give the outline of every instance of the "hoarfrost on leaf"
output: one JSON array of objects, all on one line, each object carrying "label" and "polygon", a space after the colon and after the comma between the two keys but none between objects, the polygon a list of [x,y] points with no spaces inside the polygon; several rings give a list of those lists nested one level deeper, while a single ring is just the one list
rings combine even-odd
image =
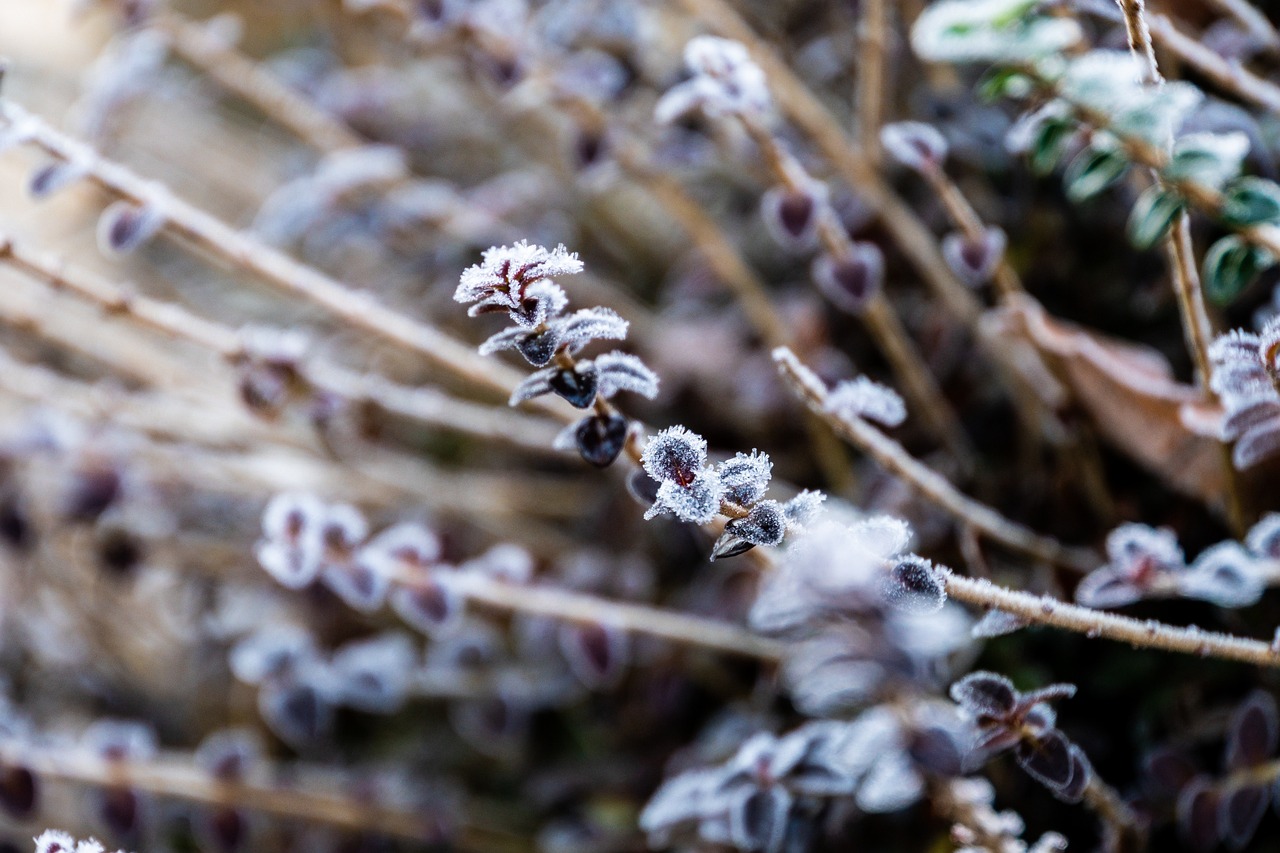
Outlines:
[{"label": "hoarfrost on leaf", "polygon": [[772,463],[768,455],[753,449],[750,454],[740,453],[716,466],[716,471],[725,490],[725,499],[742,506],[750,506],[763,498],[768,488],[771,477]]},{"label": "hoarfrost on leaf", "polygon": [[738,42],[713,36],[698,36],[688,42],[684,52],[685,63],[693,73],[692,78],[671,88],[655,105],[655,119],[661,124],[670,123],[695,110],[701,110],[711,118],[733,115],[761,118],[769,113],[771,102],[765,75],[750,57],[746,48]]},{"label": "hoarfrost on leaf", "polygon": [[657,396],[659,383],[658,375],[645,365],[639,357],[618,350],[600,355],[593,360],[598,376],[598,386],[599,394],[606,399],[610,399],[620,391],[628,391],[652,399]]},{"label": "hoarfrost on leaf", "polygon": [[1068,17],[1049,17],[1037,13],[1037,0],[942,0],[927,7],[918,17],[911,34],[912,48],[923,60],[935,62],[1008,62],[1034,60],[1065,50],[1081,41],[1083,33],[1078,23]]},{"label": "hoarfrost on leaf", "polygon": [[841,381],[828,394],[824,409],[842,418],[861,418],[873,421],[887,427],[899,426],[906,419],[906,409],[904,401],[895,391],[864,376],[859,376],[852,380]]}]

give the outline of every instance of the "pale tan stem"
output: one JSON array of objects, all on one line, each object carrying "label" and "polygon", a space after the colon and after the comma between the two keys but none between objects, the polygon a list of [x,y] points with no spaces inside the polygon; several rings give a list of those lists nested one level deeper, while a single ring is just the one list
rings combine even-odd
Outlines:
[{"label": "pale tan stem", "polygon": [[873,163],[878,164],[881,157],[879,135],[880,128],[883,122],[889,30],[889,3],[885,0],[864,0],[860,5],[861,14],[858,27],[858,61],[856,65],[856,97],[857,129],[864,155]]}]

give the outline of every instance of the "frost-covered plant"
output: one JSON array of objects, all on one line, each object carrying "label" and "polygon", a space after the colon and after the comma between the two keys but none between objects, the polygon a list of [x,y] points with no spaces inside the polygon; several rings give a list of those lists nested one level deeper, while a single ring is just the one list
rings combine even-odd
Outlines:
[{"label": "frost-covered plant", "polygon": [[1173,531],[1131,523],[1118,527],[1109,534],[1106,543],[1108,562],[1087,575],[1076,588],[1076,600],[1089,607],[1104,608],[1119,607],[1149,598],[1178,596],[1209,601],[1223,607],[1240,607],[1257,603],[1267,583],[1264,567],[1251,551],[1235,542],[1222,542],[1204,551],[1188,565]]},{"label": "frost-covered plant", "polygon": [[1007,678],[991,672],[974,672],[952,685],[949,694],[976,722],[980,733],[975,748],[985,760],[1012,748],[1017,762],[1027,773],[1050,789],[1059,798],[1071,802],[1081,800],[1092,778],[1092,768],[1084,752],[1056,728],[1056,714],[1047,702],[1073,697],[1077,690],[1073,684],[1056,684],[1024,694],[1018,691]]},{"label": "frost-covered plant", "polygon": [[1224,440],[1233,442],[1232,459],[1237,468],[1248,469],[1275,455],[1280,449],[1280,395],[1277,391],[1277,350],[1280,343],[1280,323],[1273,318],[1259,334],[1236,330],[1218,337],[1209,349],[1212,372],[1210,386],[1221,400],[1224,410],[1222,433]]}]

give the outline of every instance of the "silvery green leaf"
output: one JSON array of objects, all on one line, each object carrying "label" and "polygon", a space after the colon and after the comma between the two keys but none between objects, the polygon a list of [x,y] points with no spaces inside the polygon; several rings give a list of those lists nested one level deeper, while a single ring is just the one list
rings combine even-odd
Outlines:
[{"label": "silvery green leaf", "polygon": [[1261,272],[1274,263],[1274,259],[1263,249],[1247,242],[1241,236],[1232,234],[1221,238],[1211,246],[1204,258],[1202,276],[1206,293],[1213,301],[1224,304],[1233,300],[1251,284]]},{"label": "silvery green leaf", "polygon": [[1083,32],[1072,18],[1043,16],[1034,11],[1038,3],[1034,0],[943,0],[929,6],[918,17],[911,34],[911,46],[923,60],[938,62],[1005,62],[1030,60],[1056,53],[1079,42]]},{"label": "silvery green leaf", "polygon": [[1169,144],[1174,134],[1194,108],[1203,100],[1203,93],[1193,85],[1175,80],[1159,86],[1143,86],[1134,92],[1134,96],[1117,105],[1114,112],[1110,113],[1111,125],[1118,135],[1137,137],[1162,148]]},{"label": "silvery green leaf", "polygon": [[1224,133],[1192,133],[1178,138],[1174,143],[1170,160],[1162,171],[1163,177],[1169,181],[1188,181],[1220,191],[1228,182],[1239,176],[1244,159],[1250,148],[1249,138],[1242,132]]},{"label": "silvery green leaf", "polygon": [[1273,223],[1280,222],[1280,186],[1269,180],[1251,176],[1246,176],[1230,182],[1225,189],[1222,208],[1220,214],[1224,222],[1233,227],[1250,226],[1268,222]]},{"label": "silvery green leaf", "polygon": [[1150,186],[1140,195],[1131,212],[1127,226],[1127,235],[1132,245],[1139,249],[1148,249],[1152,247],[1168,233],[1174,221],[1184,210],[1184,200],[1176,193],[1160,185]]},{"label": "silvery green leaf", "polygon": [[1079,203],[1095,197],[1120,179],[1131,165],[1119,146],[1103,137],[1095,135],[1092,145],[1075,156],[1066,168],[1063,179],[1067,194],[1072,201]]}]

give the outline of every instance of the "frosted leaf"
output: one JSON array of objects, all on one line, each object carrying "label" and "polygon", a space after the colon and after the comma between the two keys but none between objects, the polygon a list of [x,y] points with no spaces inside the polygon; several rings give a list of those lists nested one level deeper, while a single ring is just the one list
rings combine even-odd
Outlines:
[{"label": "frosted leaf", "polygon": [[1107,609],[1125,606],[1141,600],[1145,596],[1145,591],[1133,583],[1121,573],[1110,566],[1104,566],[1095,570],[1081,580],[1075,591],[1075,601],[1084,607]]},{"label": "frosted leaf", "polygon": [[373,713],[391,713],[398,709],[407,697],[410,675],[419,660],[412,642],[406,634],[392,632],[367,639],[348,642],[333,655],[330,670],[334,680],[336,694],[345,705]]},{"label": "frosted leaf", "polygon": [[297,748],[313,745],[331,730],[333,711],[331,700],[334,686],[326,668],[317,663],[307,667],[305,671],[287,679],[270,681],[264,684],[258,695],[259,713],[272,731],[285,742]]},{"label": "frosted leaf", "polygon": [[322,552],[319,537],[317,536],[293,545],[275,540],[263,540],[254,545],[254,554],[259,564],[277,583],[289,589],[301,589],[312,583],[320,573]]},{"label": "frosted leaf", "polygon": [[911,34],[911,46],[923,60],[937,62],[1006,62],[1032,60],[1059,52],[1080,42],[1083,36],[1080,25],[1070,18],[1044,16],[1036,13],[1037,0],[943,0],[927,7],[918,17]]},{"label": "frosted leaf", "polygon": [[438,566],[433,569],[430,577],[423,579],[412,585],[399,586],[391,592],[390,601],[393,610],[411,627],[433,637],[442,636],[451,632],[459,625],[465,610],[465,598],[454,588],[453,571]]},{"label": "frosted leaf", "polygon": [[1280,513],[1267,513],[1248,531],[1245,541],[1246,546],[1251,553],[1258,557],[1275,560],[1280,559]]},{"label": "frosted leaf", "polygon": [[910,545],[911,533],[909,525],[900,519],[882,515],[863,520],[851,527],[851,535],[856,547],[877,559],[886,560],[904,551]]},{"label": "frosted leaf", "polygon": [[28,190],[33,199],[42,200],[51,196],[60,190],[81,179],[86,173],[86,169],[82,164],[63,161],[54,161],[35,170],[29,179]]},{"label": "frosted leaf", "polygon": [[[576,450],[584,461],[601,468],[609,466],[621,453],[631,432],[631,425],[625,417],[615,414],[603,415],[597,414],[571,425],[560,432],[553,442],[553,447],[562,450]],[[640,470],[631,472],[647,483],[653,484]]]},{"label": "frosted leaf", "polygon": [[1106,552],[1112,564],[1121,569],[1143,561],[1150,561],[1155,569],[1163,571],[1175,571],[1185,566],[1185,559],[1175,533],[1169,528],[1154,528],[1140,523],[1126,523],[1109,532],[1106,542]]},{"label": "frosted leaf", "polygon": [[237,679],[245,683],[256,684],[285,672],[299,662],[315,656],[315,646],[311,635],[300,627],[289,625],[282,625],[261,629],[241,640],[232,649],[229,656],[230,669]]},{"label": "frosted leaf", "polygon": [[576,408],[583,409],[589,407],[595,402],[601,380],[600,373],[593,361],[579,361],[571,368],[566,367],[554,368],[547,382],[551,390]]},{"label": "frosted leaf", "polygon": [[[519,348],[521,352],[532,365],[540,367],[549,362],[559,344],[558,337],[549,329],[539,333],[532,332],[523,326],[513,326],[496,333],[482,343],[478,348],[479,354],[487,356],[503,350]],[[531,358],[526,354],[526,347],[533,351],[538,360]]]},{"label": "frosted leaf", "polygon": [[1241,132],[1225,133],[1190,133],[1174,140],[1171,159],[1161,174],[1170,181],[1191,181],[1219,191],[1231,180],[1239,176],[1250,147],[1249,137]]},{"label": "frosted leaf", "polygon": [[158,750],[158,742],[155,730],[151,725],[142,722],[108,719],[99,719],[89,724],[82,733],[81,740],[83,746],[107,761],[121,761],[130,760],[144,762],[154,757]]},{"label": "frosted leaf", "polygon": [[714,791],[720,786],[725,774],[720,768],[686,772],[665,781],[652,796],[639,817],[638,825],[645,832],[651,834],[661,833],[681,823],[698,820],[707,810],[708,802],[718,799]]},{"label": "frosted leaf", "polygon": [[840,418],[864,418],[888,427],[899,426],[906,418],[906,407],[902,399],[895,391],[864,376],[840,382],[829,393],[823,408]]},{"label": "frosted leaf", "polygon": [[525,548],[509,543],[502,543],[492,547],[481,556],[463,565],[462,571],[479,571],[495,579],[514,584],[525,584],[531,581],[534,573],[535,563],[533,556]]},{"label": "frosted leaf", "polygon": [[949,233],[943,238],[941,246],[943,256],[951,270],[968,286],[977,287],[989,281],[995,273],[1003,259],[1007,243],[1006,236],[1002,230],[995,226],[984,228],[981,237],[975,240],[960,232]]},{"label": "frosted leaf", "polygon": [[1032,624],[1026,618],[1004,611],[996,609],[991,609],[972,628],[972,635],[976,638],[992,638],[1013,633]]},{"label": "frosted leaf", "polygon": [[263,513],[262,524],[264,536],[270,540],[280,540],[292,543],[297,542],[308,536],[318,536],[320,527],[323,522],[325,507],[322,501],[311,493],[293,492],[277,494],[267,505]]},{"label": "frosted leaf", "polygon": [[129,254],[153,238],[167,221],[159,208],[153,205],[138,206],[126,201],[117,201],[108,206],[99,217],[97,231],[98,248],[106,254]]},{"label": "frosted leaf", "polygon": [[852,776],[861,777],[873,766],[880,755],[887,751],[900,751],[903,741],[902,722],[895,711],[883,705],[869,708],[847,723],[835,747],[837,760],[843,771]]},{"label": "frosted leaf", "polygon": [[552,392],[551,379],[558,372],[559,368],[544,368],[531,374],[519,383],[513,391],[507,403],[511,406],[516,406],[523,402]]},{"label": "frosted leaf", "polygon": [[780,245],[794,249],[806,247],[813,242],[816,234],[817,214],[819,203],[826,203],[826,187],[815,181],[810,181],[800,188],[772,187],[761,197],[761,209],[763,221],[771,234]]},{"label": "frosted leaf", "polygon": [[1236,542],[1222,542],[1202,552],[1187,570],[1178,576],[1178,589],[1184,596],[1209,601],[1221,607],[1235,608],[1251,605],[1260,600],[1265,589],[1265,583],[1251,554]]},{"label": "frosted leaf", "polygon": [[1068,65],[1059,84],[1061,95],[1071,103],[1093,109],[1112,117],[1124,109],[1145,101],[1148,97],[1147,88],[1142,84],[1143,68],[1140,60],[1127,50],[1093,50],[1072,60]]},{"label": "frosted leaf", "polygon": [[737,42],[713,36],[699,36],[689,41],[684,50],[685,63],[693,73],[693,77],[669,90],[655,105],[655,119],[661,124],[670,123],[697,108],[711,117],[734,115],[761,117],[768,113],[771,101],[764,72],[755,64],[744,46]]},{"label": "frosted leaf", "polygon": [[[1119,134],[1138,137],[1158,146],[1168,147],[1178,129],[1204,99],[1204,95],[1196,86],[1180,81],[1171,81],[1159,86],[1143,86],[1135,91],[1132,98],[1126,98],[1113,109],[1111,126]],[[1221,152],[1218,172],[1229,164],[1235,143],[1224,140],[1219,147]],[[1177,160],[1178,145],[1174,142],[1174,160]],[[1195,144],[1215,145],[1207,139]]]},{"label": "frosted leaf", "polygon": [[880,141],[886,153],[899,163],[918,172],[935,170],[941,167],[947,156],[949,147],[945,138],[936,128],[923,122],[903,121],[884,125],[880,131]]},{"label": "frosted leaf", "polygon": [[885,273],[884,255],[876,244],[866,242],[853,243],[850,251],[838,257],[825,253],[818,256],[812,264],[811,275],[819,291],[839,309],[854,316],[861,315],[868,304],[883,288]]},{"label": "frosted leaf", "polygon": [[320,579],[324,585],[349,607],[361,613],[371,613],[379,609],[385,601],[390,584],[389,578],[375,564],[357,558],[340,564],[327,565],[321,572]]},{"label": "frosted leaf", "polygon": [[788,524],[788,528],[802,529],[814,520],[822,508],[827,496],[820,491],[808,490],[803,490],[783,505],[783,512]]},{"label": "frosted leaf", "polygon": [[987,672],[974,672],[951,685],[949,692],[950,697],[966,710],[975,715],[1001,717],[1012,712],[1018,703],[1019,694],[1009,679],[995,673]]},{"label": "frosted leaf", "polygon": [[1022,739],[1015,748],[1015,756],[1020,766],[1031,776],[1052,790],[1063,789],[1071,783],[1074,773],[1070,742],[1056,730],[1050,730],[1033,739]]},{"label": "frosted leaf", "polygon": [[792,804],[792,798],[789,792],[780,786],[772,786],[762,789],[746,787],[736,793],[729,806],[729,822],[730,834],[734,844],[741,850],[774,852],[781,851],[786,837],[788,820]]},{"label": "frosted leaf", "polygon": [[475,302],[499,292],[507,297],[506,307],[517,308],[529,285],[555,277],[580,273],[584,267],[576,253],[569,253],[562,244],[553,250],[521,241],[510,246],[493,247],[484,252],[481,263],[468,268],[461,274],[459,286],[455,291],[454,300],[461,303]]},{"label": "frosted leaf", "polygon": [[193,754],[193,764],[218,781],[242,781],[248,777],[252,769],[262,758],[263,746],[257,732],[249,729],[234,728],[214,731],[202,740]]},{"label": "frosted leaf", "polygon": [[720,483],[713,470],[706,469],[699,472],[685,486],[674,480],[664,480],[659,487],[656,501],[644,515],[646,520],[669,512],[684,521],[700,524],[710,523],[720,511],[723,493]]},{"label": "frosted leaf", "polygon": [[1280,717],[1274,697],[1261,690],[1254,690],[1234,713],[1229,727],[1225,764],[1228,769],[1260,766],[1272,756],[1280,739]]},{"label": "frosted leaf", "polygon": [[855,799],[859,808],[868,813],[884,813],[902,810],[920,800],[924,791],[924,780],[907,755],[898,750],[888,750],[872,766],[860,784]]},{"label": "frosted leaf", "polygon": [[368,537],[368,524],[362,513],[350,504],[335,504],[326,508],[321,527],[321,535],[327,554],[349,555]]},{"label": "frosted leaf", "polygon": [[571,315],[555,321],[552,326],[569,353],[575,354],[593,340],[622,340],[626,338],[629,327],[629,323],[614,311],[603,307],[595,307],[580,310]]},{"label": "frosted leaf", "polygon": [[76,853],[77,840],[68,833],[56,830],[48,829],[35,839],[35,853]]},{"label": "frosted leaf", "polygon": [[423,525],[409,522],[402,522],[387,528],[371,539],[359,550],[357,558],[385,576],[394,578],[409,572],[420,573],[436,563],[441,558],[441,546],[438,536]]},{"label": "frosted leaf", "polygon": [[716,466],[716,471],[725,490],[725,499],[742,506],[750,506],[760,500],[766,494],[771,477],[772,463],[768,455],[753,449],[750,454],[739,453]]},{"label": "frosted leaf", "polygon": [[618,351],[614,351],[600,355],[593,360],[598,374],[599,394],[608,400],[620,391],[629,391],[650,399],[657,397],[659,381],[659,377],[636,356]]},{"label": "frosted leaf", "polygon": [[946,601],[945,587],[933,565],[927,560],[912,555],[898,561],[886,576],[884,584],[884,595],[891,605],[906,612],[919,613],[934,613],[941,609]]},{"label": "frosted leaf", "polygon": [[771,546],[779,544],[783,539],[786,529],[786,522],[780,505],[777,501],[767,500],[755,504],[745,518],[731,520],[726,526],[726,531],[754,545]]},{"label": "frosted leaf", "polygon": [[706,464],[707,443],[702,437],[681,426],[673,426],[662,430],[647,442],[641,460],[643,468],[654,480],[689,483]]}]

